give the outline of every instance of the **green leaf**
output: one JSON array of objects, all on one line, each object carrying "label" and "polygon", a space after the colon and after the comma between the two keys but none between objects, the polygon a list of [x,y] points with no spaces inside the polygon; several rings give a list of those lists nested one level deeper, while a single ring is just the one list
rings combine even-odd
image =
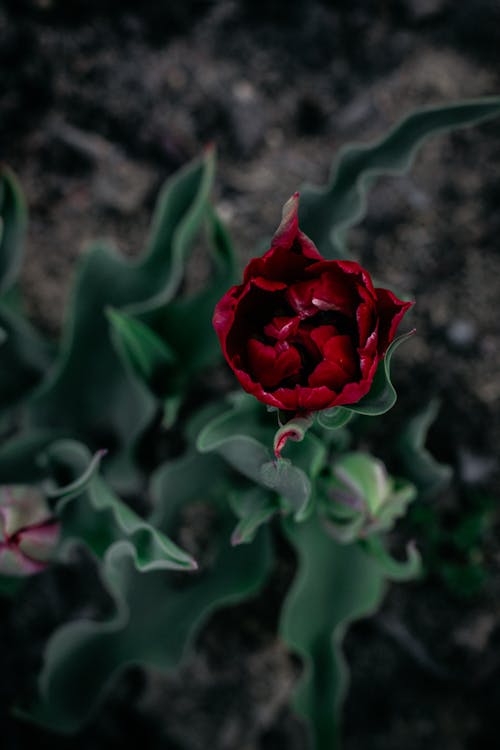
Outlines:
[{"label": "green leaf", "polygon": [[[241,474],[264,488],[272,490],[281,496],[283,510],[294,513],[298,521],[306,514],[311,495],[311,483],[304,471],[285,459],[273,460],[270,451],[258,438],[263,438],[270,443],[272,437],[269,416],[254,399],[244,396],[237,399],[229,412],[216,417],[203,428],[198,437],[196,447],[202,453],[216,452],[231,466]],[[268,424],[263,423],[263,416],[268,418]]]},{"label": "green leaf", "polygon": [[0,357],[0,411],[8,410],[27,397],[38,384],[48,368],[51,358],[50,348],[28,322],[13,308],[11,291],[17,279],[22,262],[27,221],[27,210],[21,189],[14,174],[3,165],[0,169],[0,327],[2,331]]},{"label": "green leaf", "polygon": [[163,417],[162,424],[165,429],[168,429],[172,427],[176,421],[182,402],[182,396],[179,394],[167,397],[163,402]]},{"label": "green leaf", "polygon": [[316,244],[322,255],[328,259],[346,256],[346,231],[364,216],[366,209],[366,194],[377,178],[386,175],[401,175],[410,168],[418,150],[431,136],[485,121],[500,114],[500,97],[491,97],[418,110],[405,118],[388,134],[374,144],[348,145],[340,152],[332,167],[332,174],[328,185],[323,189],[307,186],[302,190],[299,214],[301,228]]},{"label": "green leaf", "polygon": [[10,289],[17,278],[21,266],[23,254],[23,246],[27,222],[27,210],[21,189],[15,175],[5,166],[1,166],[0,171],[0,295]]},{"label": "green leaf", "polygon": [[334,475],[350,489],[366,506],[370,516],[376,517],[388,495],[391,483],[383,463],[369,454],[358,451],[345,454],[340,457],[334,468]]},{"label": "green leaf", "polygon": [[[172,300],[183,279],[186,261],[193,242],[197,235],[210,209],[208,203],[215,172],[215,154],[213,149],[207,149],[202,160],[193,163],[176,175],[165,186],[160,195],[153,219],[153,224],[144,259],[135,270],[143,276],[151,290],[147,298],[137,302],[130,300],[130,311],[136,313],[162,306]],[[158,278],[165,281],[158,285]]]},{"label": "green leaf", "polygon": [[401,343],[407,340],[416,332],[413,330],[405,334],[401,335],[392,342],[388,348],[384,358],[379,364],[371,387],[369,393],[356,403],[351,405],[346,405],[344,408],[360,414],[371,416],[378,416],[390,410],[394,405],[397,399],[397,395],[391,380],[390,368],[392,356]]},{"label": "green leaf", "polygon": [[40,457],[39,462],[50,470],[51,463],[55,461],[57,463],[61,461],[61,454],[71,455],[75,449],[80,454],[80,450],[84,451],[85,459],[88,460],[88,464],[75,479],[62,486],[53,487],[53,481],[46,481],[45,494],[48,499],[60,501],[66,501],[75,498],[84,492],[94,478],[95,474],[98,470],[102,459],[106,452],[102,451],[97,451],[91,459],[86,450],[79,445],[67,440],[61,440],[51,444],[45,452]]},{"label": "green leaf", "polygon": [[46,477],[47,471],[40,462],[39,457],[48,447],[52,443],[61,436],[55,431],[48,429],[42,430],[30,430],[20,435],[5,441],[0,447],[0,484],[14,484],[33,483],[41,481]]},{"label": "green leaf", "polygon": [[285,531],[298,556],[298,572],[285,601],[280,624],[280,632],[286,644],[303,659],[304,670],[297,687],[293,702],[296,712],[308,722],[314,750],[337,750],[340,746],[340,711],[347,687],[347,668],[341,652],[341,644],[347,627],[355,620],[372,613],[381,603],[385,590],[384,575],[380,567],[356,544],[347,545],[339,544],[327,535],[315,514],[303,524],[284,523]]},{"label": "green leaf", "polygon": [[317,413],[317,421],[320,426],[328,430],[336,430],[345,426],[353,416],[352,410],[341,407],[334,407],[334,408],[321,411]]},{"label": "green leaf", "polygon": [[205,368],[218,361],[221,357],[220,347],[212,323],[214,307],[220,298],[235,281],[235,262],[234,251],[229,237],[214,210],[210,206],[207,210],[208,239],[212,254],[213,268],[209,278],[201,291],[191,296],[182,296],[166,304],[150,309],[142,318],[149,325],[177,356],[181,367],[178,380],[187,382]]},{"label": "green leaf", "polygon": [[423,497],[433,496],[450,482],[452,475],[452,468],[446,464],[438,463],[425,447],[428,430],[436,418],[439,410],[439,401],[435,399],[429,402],[425,409],[409,419],[402,433],[399,437],[396,447],[403,464],[405,473],[415,484]]},{"label": "green leaf", "polygon": [[310,480],[304,472],[285,458],[264,463],[260,469],[260,482],[266,487],[278,493],[281,497],[281,505],[284,512],[293,512],[295,520],[300,521],[306,515],[312,491]]},{"label": "green leaf", "polygon": [[207,154],[206,158],[185,168],[168,183],[159,200],[151,239],[144,257],[133,261],[123,258],[105,246],[95,246],[83,259],[74,290],[69,318],[64,333],[61,353],[52,374],[31,404],[31,420],[36,427],[50,425],[65,431],[68,436],[83,440],[93,450],[107,448],[111,451],[105,467],[116,486],[131,490],[138,487],[138,478],[133,462],[135,446],[139,437],[151,421],[156,409],[156,401],[124,368],[111,342],[104,311],[109,307],[131,310],[133,306],[146,307],[170,300],[178,289],[192,240],[200,228],[206,214],[214,167],[213,155]]},{"label": "green leaf", "polygon": [[177,666],[202,625],[216,608],[244,599],[261,588],[270,570],[271,556],[268,534],[260,533],[252,545],[230,546],[228,537],[235,519],[220,489],[225,467],[217,458],[194,455],[164,466],[156,473],[154,481],[155,523],[167,534],[175,533],[180,516],[192,503],[207,502],[216,512],[215,533],[209,537],[215,553],[206,569],[191,575],[182,586],[177,575],[158,569],[139,572],[128,542],[117,542],[106,553],[102,570],[102,579],[114,602],[114,615],[104,622],[78,621],[61,627],[50,640],[45,654],[44,667],[40,680],[40,698],[29,714],[29,718],[59,731],[72,732],[86,722],[97,709],[98,703],[110,685],[128,665],[139,664],[162,670],[170,670]]},{"label": "green leaf", "polygon": [[196,441],[196,447],[201,453],[218,452],[234,468],[248,478],[258,481],[262,464],[270,461],[271,455],[265,443],[271,444],[273,432],[272,423],[269,417],[252,397],[245,394],[237,394],[231,398],[232,408],[210,420],[201,430]]},{"label": "green leaf", "polygon": [[237,525],[231,535],[231,544],[236,545],[249,543],[253,541],[258,530],[261,526],[269,521],[277,513],[279,509],[272,495],[259,487],[254,487],[243,491],[230,493],[229,500],[232,510],[240,519]]},{"label": "green leaf", "polygon": [[406,560],[400,561],[394,558],[387,550],[382,539],[378,536],[367,537],[361,544],[361,545],[374,559],[381,567],[385,576],[390,580],[402,582],[412,580],[422,575],[422,564],[420,555],[413,541],[407,544],[407,556]]},{"label": "green leaf", "polygon": [[[97,473],[103,455],[100,451],[92,457],[87,448],[81,444],[70,440],[59,440],[48,447],[42,457],[49,479],[45,481],[47,497],[57,501],[56,510],[62,521],[64,548],[75,542],[85,543],[96,556],[102,558],[115,542],[125,540],[129,543],[138,570],[161,569],[188,570],[196,569],[195,561],[149,523],[140,517],[117,497]],[[54,487],[55,480],[62,475],[67,479],[63,485]]]},{"label": "green leaf", "polygon": [[227,394],[226,398],[226,402],[230,405],[230,409],[220,413],[220,416],[232,417],[232,421],[236,426],[242,419],[245,426],[255,437],[259,437],[265,439],[273,435],[273,430],[275,423],[275,412],[269,412],[251,395],[240,390]]},{"label": "green leaf", "polygon": [[153,393],[157,392],[161,394],[162,380],[166,381],[177,361],[177,357],[163,340],[153,331],[141,321],[111,308],[106,312],[112,328],[112,338],[116,348],[122,360],[132,373],[136,374]]},{"label": "green leaf", "polygon": [[137,376],[161,402],[164,412],[163,424],[167,427],[172,425],[187,393],[196,377],[221,358],[220,347],[212,325],[213,310],[217,301],[234,281],[234,253],[230,240],[214,210],[207,205],[206,213],[212,264],[212,271],[200,292],[190,296],[183,295],[164,304],[150,304],[145,311],[139,312],[140,318],[122,314],[120,319],[114,318],[114,342],[120,355],[131,372]]},{"label": "green leaf", "polygon": [[4,338],[0,351],[0,411],[6,411],[29,397],[47,373],[52,359],[52,352],[51,348],[25,319],[11,309],[5,300],[0,303],[0,326],[3,330]]},{"label": "green leaf", "polygon": [[228,433],[225,437],[217,438],[214,434],[221,429],[224,422],[228,423],[232,420],[217,418],[202,431],[197,442],[197,448],[202,453],[216,452],[224,458],[226,462],[245,477],[256,482],[261,481],[261,469],[271,458],[270,452],[264,445],[253,438],[242,434]]}]

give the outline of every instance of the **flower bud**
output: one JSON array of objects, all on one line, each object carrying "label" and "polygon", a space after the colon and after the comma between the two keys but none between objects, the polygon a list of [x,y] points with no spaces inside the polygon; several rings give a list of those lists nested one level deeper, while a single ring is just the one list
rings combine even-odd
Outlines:
[{"label": "flower bud", "polygon": [[329,530],[336,539],[343,542],[351,542],[391,528],[397,519],[405,513],[407,505],[416,498],[416,488],[411,483],[390,476],[381,461],[361,452],[344,453],[335,463],[331,475],[326,481],[321,508],[324,519]]},{"label": "flower bud", "polygon": [[59,536],[59,525],[51,515],[43,494],[34,487],[20,486],[0,486],[0,575],[22,577],[40,572],[46,568]]}]

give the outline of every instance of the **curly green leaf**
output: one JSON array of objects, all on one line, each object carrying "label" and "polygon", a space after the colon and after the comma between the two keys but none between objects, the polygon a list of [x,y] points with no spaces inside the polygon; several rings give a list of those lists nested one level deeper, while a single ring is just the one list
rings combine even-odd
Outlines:
[{"label": "curly green leaf", "polygon": [[399,175],[405,173],[411,166],[418,150],[431,136],[482,122],[500,115],[500,97],[488,97],[481,99],[450,104],[418,110],[405,118],[380,140],[370,145],[348,145],[339,154],[332,167],[332,175],[328,185],[323,189],[307,186],[301,191],[300,222],[302,229],[316,244],[322,255],[328,259],[346,256],[346,234],[349,228],[364,217],[366,209],[366,195],[377,178],[386,175]]}]

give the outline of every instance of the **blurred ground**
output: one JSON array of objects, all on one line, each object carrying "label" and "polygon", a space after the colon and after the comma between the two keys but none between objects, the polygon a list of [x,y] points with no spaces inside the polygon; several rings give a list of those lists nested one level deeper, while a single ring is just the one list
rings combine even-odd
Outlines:
[{"label": "blurred ground", "polygon": [[[324,182],[334,153],[347,141],[375,139],[414,107],[499,92],[500,3],[494,0],[422,0],[284,1],[195,0],[134,3],[109,0],[5,0],[0,6],[0,158],[16,169],[28,197],[31,219],[23,284],[32,318],[50,335],[59,331],[74,264],[93,238],[109,237],[129,255],[142,249],[155,197],[162,180],[214,140],[219,162],[216,200],[244,259],[252,255],[258,242],[275,231],[283,201],[303,182]],[[500,438],[500,371],[499,120],[437,140],[426,146],[408,177],[381,181],[372,192],[367,219],[351,234],[353,251],[379,281],[412,295],[416,302],[413,320],[419,334],[398,352],[395,370],[401,401],[384,423],[387,436],[406,412],[436,394],[443,400],[440,415],[430,437],[436,455],[455,466],[458,478],[449,492],[435,501],[443,524],[472,507],[479,496],[493,506],[500,497],[497,448]],[[500,550],[497,525],[491,523],[474,550],[485,585],[449,587],[437,570],[425,582],[392,589],[381,615],[355,627],[346,642],[354,676],[346,714],[346,750],[493,750],[500,693]],[[94,724],[76,740],[60,740],[38,733],[38,747],[114,748],[135,740],[150,748],[190,750],[302,750],[304,735],[285,705],[298,667],[275,638],[277,604],[289,574],[286,562],[257,602],[216,616],[201,636],[197,650],[180,675],[165,679],[134,671],[124,678]],[[22,746],[28,731],[17,727],[7,737],[8,749]],[[30,607],[13,618],[21,632],[36,615]],[[428,548],[428,533],[419,525],[406,529]],[[452,561],[458,550],[443,551]],[[20,633],[11,642],[20,649]]]}]

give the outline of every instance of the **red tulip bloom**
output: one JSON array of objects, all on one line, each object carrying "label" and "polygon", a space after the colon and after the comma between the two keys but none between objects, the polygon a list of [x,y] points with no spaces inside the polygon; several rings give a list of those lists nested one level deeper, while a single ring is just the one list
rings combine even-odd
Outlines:
[{"label": "red tulip bloom", "polygon": [[245,270],[242,283],[230,289],[216,306],[213,323],[226,359],[244,389],[266,404],[294,413],[309,413],[337,406],[357,403],[370,389],[378,365],[394,337],[400,321],[412,303],[401,301],[390,290],[374,287],[369,274],[356,262],[323,259],[313,243],[298,227],[298,197],[298,192],[284,205],[282,221],[264,257],[251,260]]}]

